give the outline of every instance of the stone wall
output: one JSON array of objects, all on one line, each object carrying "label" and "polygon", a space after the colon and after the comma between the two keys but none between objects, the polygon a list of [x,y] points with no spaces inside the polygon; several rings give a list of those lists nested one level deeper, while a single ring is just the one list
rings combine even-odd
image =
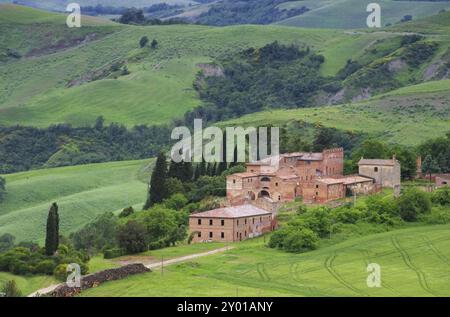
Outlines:
[{"label": "stone wall", "polygon": [[139,263],[137,264],[132,264],[128,265],[118,268],[105,270],[82,277],[81,282],[81,287],[70,287],[65,284],[59,286],[47,295],[53,297],[70,297],[74,296],[78,294],[82,291],[91,288],[96,287],[104,282],[122,279],[126,277],[131,275],[144,273],[152,271],[143,265],[144,264]]}]

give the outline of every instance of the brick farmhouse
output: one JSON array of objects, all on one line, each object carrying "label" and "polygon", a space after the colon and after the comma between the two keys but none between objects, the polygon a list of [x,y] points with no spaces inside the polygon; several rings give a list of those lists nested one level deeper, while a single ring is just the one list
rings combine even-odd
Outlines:
[{"label": "brick farmhouse", "polygon": [[390,160],[368,160],[362,158],[359,162],[359,174],[344,176],[344,155],[343,148],[325,149],[319,153],[304,152],[281,154],[278,159],[278,164],[272,164],[268,159],[246,164],[246,172],[229,175],[226,182],[228,207],[221,208],[191,215],[189,227],[194,242],[207,241],[239,241],[256,236],[276,228],[276,211],[280,205],[301,197],[305,203],[317,203],[321,204],[344,198],[349,195],[377,193],[382,187],[400,188],[400,164],[394,157]]}]

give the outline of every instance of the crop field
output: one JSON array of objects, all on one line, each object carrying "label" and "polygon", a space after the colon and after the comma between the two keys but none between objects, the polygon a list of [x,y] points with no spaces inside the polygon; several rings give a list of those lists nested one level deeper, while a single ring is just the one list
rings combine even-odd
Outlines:
[{"label": "crop field", "polygon": [[258,126],[266,124],[282,124],[292,120],[298,120],[336,128],[341,130],[366,133],[385,142],[407,145],[417,145],[431,138],[445,135],[450,129],[450,109],[448,105],[450,101],[450,80],[445,80],[434,82],[429,82],[415,86],[406,87],[359,103],[313,108],[307,108],[291,110],[279,110],[267,111],[244,116],[240,118],[220,123],[221,126]]},{"label": "crop field", "polygon": [[[341,28],[345,29],[366,28],[366,18],[370,14],[366,12],[367,5],[372,1],[350,0],[307,0],[303,1],[298,1],[286,2],[278,6],[282,9],[287,9],[305,6],[311,10],[301,15],[292,17],[288,19],[278,22],[277,24],[301,27],[326,28]],[[399,22],[405,15],[412,15],[414,20],[420,18],[435,14],[444,9],[450,8],[450,4],[446,2],[416,1],[414,2],[406,1],[381,0],[376,2],[381,6],[381,12],[382,26]]]},{"label": "crop field", "polygon": [[8,194],[0,209],[0,234],[9,233],[16,237],[16,242],[37,240],[42,243],[45,236],[45,225],[48,211],[51,203],[58,202],[59,208],[61,233],[65,235],[80,228],[91,221],[98,215],[107,212],[118,212],[129,205],[140,209],[146,198],[147,183],[150,175],[152,159],[143,161],[130,161],[106,163],[37,170],[27,172],[5,175],[8,188]]},{"label": "crop field", "polygon": [[[307,45],[325,56],[326,61],[321,70],[326,75],[333,75],[344,66],[348,59],[363,54],[365,48],[376,39],[393,36],[387,33],[353,34],[337,30],[306,29],[278,26],[263,26],[249,25],[218,28],[205,26],[189,25],[154,26],[127,26],[108,23],[104,25],[94,23],[78,30],[68,29],[59,15],[11,6],[8,11],[0,10],[0,32],[3,45],[0,50],[13,49],[25,56],[32,55],[27,58],[0,64],[0,125],[22,124],[45,127],[51,124],[63,122],[79,126],[93,123],[96,117],[103,115],[107,122],[119,122],[127,125],[164,123],[181,116],[187,111],[197,106],[200,102],[193,86],[196,74],[201,70],[196,64],[207,62],[250,47],[259,47],[276,40],[285,43],[295,43],[303,46]],[[108,69],[117,61],[126,62],[130,75],[101,78],[95,81],[88,80],[93,73]],[[139,39],[143,36],[148,36],[150,40],[157,39],[158,49],[139,48]],[[54,46],[42,44],[49,34],[59,39],[73,38]],[[14,11],[20,23],[11,33],[10,11]],[[32,22],[36,13],[44,23]],[[35,52],[47,52],[42,55],[34,56]],[[92,39],[79,43],[76,39]],[[78,83],[69,87],[70,82]]]},{"label": "crop field", "polygon": [[[292,254],[267,248],[262,237],[237,244],[235,249],[222,253],[167,267],[162,272],[158,270],[151,273],[130,277],[120,281],[108,282],[96,288],[83,292],[83,296],[238,296],[429,296],[450,296],[450,250],[449,225],[419,227],[399,230],[358,238],[303,254]],[[368,274],[366,270],[369,263],[378,263],[381,267],[381,288],[368,288],[366,281]]]}]

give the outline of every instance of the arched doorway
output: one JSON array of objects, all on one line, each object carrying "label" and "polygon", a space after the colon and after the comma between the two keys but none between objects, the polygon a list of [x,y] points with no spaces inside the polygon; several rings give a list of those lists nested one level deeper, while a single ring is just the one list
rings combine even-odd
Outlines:
[{"label": "arched doorway", "polygon": [[247,196],[250,200],[255,200],[256,198],[256,196],[254,192],[250,191],[248,191]]},{"label": "arched doorway", "polygon": [[266,197],[270,198],[270,194],[267,190],[263,190],[259,193],[258,197],[260,198],[262,197]]}]

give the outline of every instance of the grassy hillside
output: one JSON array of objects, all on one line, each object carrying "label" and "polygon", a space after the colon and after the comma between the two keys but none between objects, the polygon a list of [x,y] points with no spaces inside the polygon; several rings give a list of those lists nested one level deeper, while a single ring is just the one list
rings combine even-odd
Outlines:
[{"label": "grassy hillside", "polygon": [[14,279],[23,296],[30,294],[35,291],[49,286],[58,283],[56,279],[51,276],[45,276],[41,275],[28,277],[20,276],[4,272],[0,272],[0,285],[3,285],[3,283]]},{"label": "grassy hillside", "polygon": [[[427,226],[401,230],[353,239],[333,246],[302,254],[291,254],[267,248],[261,238],[236,244],[236,249],[177,265],[166,267],[163,275],[157,272],[138,275],[119,281],[106,283],[96,288],[83,292],[84,296],[246,296],[441,296],[448,296],[450,250],[449,225],[442,226]],[[369,263],[378,263],[381,267],[382,288],[368,288],[366,282],[368,274],[366,268]]]},{"label": "grassy hillside", "polygon": [[151,161],[128,161],[38,170],[21,173],[5,175],[8,193],[5,200],[0,206],[0,235],[4,233],[10,233],[16,236],[16,242],[35,240],[42,242],[45,236],[45,226],[48,210],[52,202],[57,202],[60,208],[61,230],[63,234],[67,234],[90,222],[96,215],[106,212],[116,212],[128,206],[141,207],[145,200]]},{"label": "grassy hillside", "polygon": [[[302,15],[296,16],[279,22],[277,24],[301,27],[326,28],[341,28],[345,29],[362,28],[367,28],[366,21],[368,14],[366,11],[367,5],[373,1],[349,0],[306,0],[304,1],[295,1],[283,3],[278,7],[281,9],[287,9],[304,6],[310,8],[311,10]],[[393,24],[398,22],[406,15],[412,15],[414,20],[420,18],[436,14],[443,9],[450,9],[450,3],[445,1],[439,2],[413,1],[403,1],[381,0],[376,2],[381,6],[381,11],[382,25]]]},{"label": "grassy hillside", "polygon": [[267,124],[281,124],[293,120],[297,120],[324,125],[346,131],[363,132],[387,142],[408,145],[416,145],[431,138],[443,135],[450,130],[450,80],[443,80],[406,87],[359,103],[331,106],[290,110],[281,110],[267,111],[244,116],[238,119],[220,123],[221,126],[257,126]]},{"label": "grassy hillside", "polygon": [[[286,43],[296,43],[308,45],[325,56],[326,61],[321,72],[331,76],[346,64],[347,59],[363,54],[365,48],[375,40],[392,36],[386,33],[362,34],[351,34],[339,31],[291,28],[276,26],[237,26],[221,28],[188,25],[154,26],[145,27],[116,25],[97,26],[75,30],[66,28],[64,21],[32,25],[33,34],[25,27],[14,25],[12,33],[8,15],[0,11],[0,33],[4,38],[4,49],[18,50],[24,57],[1,64],[0,95],[0,124],[9,125],[18,123],[27,125],[44,126],[59,122],[65,122],[77,125],[92,124],[97,116],[103,115],[107,122],[116,121],[129,125],[144,123],[163,123],[200,104],[192,85],[198,70],[197,63],[210,62],[213,58],[241,50],[250,46],[259,47],[276,40]],[[97,34],[93,40],[66,43],[63,47],[54,48],[44,40],[49,34],[49,28],[53,29],[52,33],[61,33],[60,37],[65,39],[68,31],[75,38],[85,38],[89,35]],[[125,63],[132,74],[125,76],[104,76],[96,81],[89,81],[93,74],[107,70],[117,61]],[[159,48],[155,50],[148,48],[140,49],[138,43],[143,35],[159,40]],[[32,10],[15,6],[14,11]],[[32,52],[37,52],[48,53],[36,56]],[[47,20],[54,14],[45,13]]]}]

